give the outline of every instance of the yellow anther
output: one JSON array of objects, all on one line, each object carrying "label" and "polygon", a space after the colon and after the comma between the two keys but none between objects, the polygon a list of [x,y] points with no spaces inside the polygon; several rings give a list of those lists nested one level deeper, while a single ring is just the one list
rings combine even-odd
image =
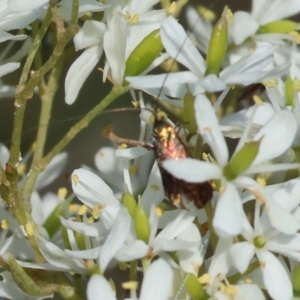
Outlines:
[{"label": "yellow anther", "polygon": [[168,15],[170,15],[174,16],[176,13],[177,9],[177,5],[175,1],[173,1],[170,5],[168,9]]},{"label": "yellow anther", "polygon": [[288,33],[290,34],[289,35],[293,37],[294,37],[294,39],[296,43],[296,44],[300,44],[300,34],[296,31],[292,31]]},{"label": "yellow anther", "polygon": [[28,236],[32,236],[34,233],[34,231],[32,223],[28,222],[27,222],[25,226],[25,230],[28,235]]},{"label": "yellow anther", "polygon": [[127,144],[123,143],[121,143],[118,147],[118,149],[127,149],[128,148]]},{"label": "yellow anther", "polygon": [[257,95],[253,95],[253,97],[252,97],[255,104],[259,105],[263,104],[263,102],[261,98]]},{"label": "yellow anther", "polygon": [[64,187],[60,188],[59,187],[57,195],[59,200],[62,200],[60,201],[64,200],[68,192],[68,190]]},{"label": "yellow anther", "polygon": [[262,176],[257,176],[256,181],[258,182],[256,183],[260,183],[258,184],[264,187],[267,185],[265,178],[261,177]]},{"label": "yellow anther", "polygon": [[9,222],[6,220],[2,220],[1,223],[1,227],[4,231],[5,230],[9,229]]},{"label": "yellow anther", "polygon": [[212,22],[216,19],[216,15],[215,12],[204,6],[201,6],[201,5],[197,7],[198,12],[202,18],[208,21]]},{"label": "yellow anther", "polygon": [[80,209],[80,205],[78,204],[70,204],[68,208],[69,212],[74,213],[78,213],[79,209]]},{"label": "yellow anther", "polygon": [[274,79],[270,80],[262,82],[262,83],[265,87],[272,88],[277,86],[278,85],[278,81],[277,79]]},{"label": "yellow anther", "polygon": [[138,169],[138,165],[137,164],[133,164],[129,169],[130,170],[128,170],[130,175],[134,175],[137,174]]},{"label": "yellow anther", "polygon": [[88,209],[89,208],[85,205],[82,205],[79,210],[78,213],[78,215],[82,215],[86,214],[86,213]]},{"label": "yellow anther", "polygon": [[249,284],[253,283],[251,282],[253,281],[249,278],[248,278],[244,280],[244,283]]},{"label": "yellow anther", "polygon": [[136,290],[138,287],[138,282],[136,281],[128,281],[130,282],[126,282],[122,283],[122,287],[125,289],[132,290]]},{"label": "yellow anther", "polygon": [[139,19],[139,14],[135,14],[129,21],[129,24],[134,25],[138,23]]},{"label": "yellow anther", "polygon": [[72,179],[76,186],[79,182],[79,176],[76,174],[75,173],[72,177]]},{"label": "yellow anther", "polygon": [[229,295],[232,295],[233,296],[238,294],[238,288],[237,290],[236,286],[229,284],[231,285],[226,286],[225,293]]},{"label": "yellow anther", "polygon": [[157,206],[155,208],[155,214],[157,217],[161,217],[163,215],[164,211],[161,207]]},{"label": "yellow anther", "polygon": [[92,215],[95,220],[97,220],[99,218],[99,214],[101,207],[100,206],[97,206],[93,207],[92,211]]},{"label": "yellow anther", "polygon": [[211,279],[211,278],[210,274],[206,273],[204,274],[198,278],[199,283],[203,284],[207,284]]}]

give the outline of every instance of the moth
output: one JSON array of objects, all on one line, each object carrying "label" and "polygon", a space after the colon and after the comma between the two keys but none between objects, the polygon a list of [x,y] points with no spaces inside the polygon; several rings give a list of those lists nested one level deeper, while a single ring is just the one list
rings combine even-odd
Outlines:
[{"label": "moth", "polygon": [[158,164],[162,179],[165,195],[176,207],[186,209],[186,202],[193,202],[198,209],[202,208],[211,200],[213,192],[212,186],[209,182],[195,183],[189,183],[183,180],[176,178],[164,169],[163,164],[164,160],[173,159],[178,160],[178,159],[191,157],[190,153],[178,134],[175,127],[167,121],[166,116],[161,116],[156,112],[154,112],[154,121],[152,133],[152,139],[150,144],[138,141],[117,137],[112,131],[112,127],[107,127],[103,132],[104,135],[114,141],[121,143],[125,143],[137,146],[141,146],[154,152]]}]

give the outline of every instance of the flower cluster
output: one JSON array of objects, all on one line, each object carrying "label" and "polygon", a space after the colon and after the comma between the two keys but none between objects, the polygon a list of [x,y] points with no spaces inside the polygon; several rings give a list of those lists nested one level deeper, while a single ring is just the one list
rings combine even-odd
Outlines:
[{"label": "flower cluster", "polygon": [[[182,1],[166,5],[165,1],[151,0],[107,1],[103,4],[95,0],[63,0],[58,2],[42,0],[1,0],[0,5],[0,42],[5,43],[0,58],[0,77],[21,68],[20,83],[16,86],[0,83],[0,96],[6,97],[15,95],[15,109],[11,148],[0,143],[1,237],[1,269],[0,296],[9,299],[40,299],[59,296],[65,299],[119,299],[121,295],[127,299],[155,300],[180,299],[264,299],[287,300],[300,298],[300,173],[300,83],[299,26],[296,22],[284,19],[300,12],[300,0],[252,0],[252,10],[232,12],[227,6],[216,21],[213,12],[184,5]],[[127,143],[126,147],[103,147],[95,154],[95,167],[76,168],[71,175],[72,193],[68,196],[67,188],[61,188],[57,194],[40,192],[55,180],[65,167],[68,156],[63,148],[104,109],[119,96],[129,91],[142,110],[139,140],[132,140],[118,137],[108,128],[102,133],[117,143]],[[68,70],[64,81],[66,103],[72,106],[89,75],[100,63],[104,81],[109,80],[113,85],[111,92],[72,128],[48,153],[44,153],[52,105],[60,78],[65,55],[79,51]],[[23,120],[26,105],[34,92],[41,98],[41,111],[36,143],[28,153],[20,155]],[[181,118],[184,127],[181,131],[165,116],[161,117],[157,108],[158,102]],[[53,48],[53,53],[43,62],[42,43]],[[143,93],[154,97],[154,110],[145,104]],[[177,19],[180,11],[187,19],[189,31],[184,28]],[[24,41],[15,54],[7,57],[16,41]],[[20,60],[24,56],[26,60],[22,70]],[[203,182],[210,192],[201,190]]]}]

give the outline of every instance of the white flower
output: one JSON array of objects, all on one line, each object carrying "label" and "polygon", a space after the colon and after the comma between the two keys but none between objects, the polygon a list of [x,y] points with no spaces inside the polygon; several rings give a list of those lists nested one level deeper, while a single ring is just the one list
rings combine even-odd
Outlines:
[{"label": "white flower", "polygon": [[[138,299],[143,300],[165,300],[169,299],[169,294],[171,290],[172,283],[173,277],[173,273],[171,268],[164,260],[160,259],[153,262],[149,267],[145,274],[141,288],[140,296]],[[115,300],[117,299],[108,282],[103,276],[97,275],[93,275],[90,280],[88,284],[87,293],[88,300],[104,299],[109,300]],[[137,300],[137,298],[134,290],[130,298],[132,300]]]},{"label": "white flower", "polygon": [[[162,41],[166,50],[171,56],[182,64],[187,67],[188,71],[171,74],[166,78],[166,74],[146,76],[126,77],[126,80],[130,82],[132,87],[139,88],[144,90],[157,88],[163,85],[171,89],[177,84],[188,83],[193,94],[195,95],[204,90],[210,92],[221,91],[225,89],[227,85],[236,84],[240,84],[247,85],[252,83],[264,81],[272,78],[276,78],[286,73],[289,67],[288,63],[269,69],[267,68],[273,60],[273,55],[274,49],[270,46],[266,45],[257,47],[253,53],[240,58],[239,60],[221,71],[218,78],[214,73],[205,77],[206,62],[187,35],[183,28],[174,18],[170,16],[162,24],[161,31]],[[183,88],[179,91],[178,98],[181,95]]]},{"label": "white flower", "polygon": [[272,252],[282,254],[298,261],[300,260],[300,256],[298,251],[300,244],[300,234],[295,234],[287,235],[273,229],[267,214],[264,209],[260,216],[260,207],[258,203],[255,204],[255,215],[253,229],[246,217],[244,219],[242,233],[241,233],[246,241],[242,242],[236,243],[231,247],[230,252],[231,260],[234,267],[242,274],[247,268],[253,255],[255,254],[260,262],[264,283],[270,295],[274,299],[291,299],[293,294],[291,281],[285,269],[282,264]]},{"label": "white flower", "polygon": [[[275,0],[271,1],[267,0],[252,0],[252,9],[250,15],[248,12],[240,11],[234,13],[234,17],[230,29],[231,34],[235,44],[239,45],[249,37],[255,34],[260,25],[262,25],[278,20],[297,14],[300,10],[300,5],[299,1],[295,0]],[[277,36],[281,38],[284,36],[281,34]],[[285,35],[285,38],[288,38],[288,35]],[[255,36],[256,39],[260,36]],[[272,34],[275,38],[276,35]],[[271,34],[268,35],[272,36]]]},{"label": "white flower", "polygon": [[[205,142],[210,146],[214,155],[217,164],[205,162],[189,158],[175,161],[170,160],[163,163],[164,168],[176,177],[184,180],[188,182],[202,182],[217,179],[221,180],[220,196],[216,206],[213,224],[216,231],[219,236],[224,237],[232,236],[240,233],[242,227],[243,211],[238,189],[258,188],[256,182],[249,177],[243,176],[257,173],[270,172],[292,168],[297,168],[298,164],[286,165],[275,164],[267,166],[262,163],[277,157],[285,152],[291,145],[295,136],[296,130],[296,123],[290,112],[282,111],[275,114],[258,133],[254,136],[253,141],[260,141],[259,150],[254,160],[249,167],[235,178],[228,180],[223,172],[224,168],[228,164],[229,154],[226,143],[220,129],[219,124],[209,100],[203,95],[198,95],[195,99],[195,105],[196,119],[200,133]],[[281,222],[277,218],[272,219],[272,225],[276,228],[285,232],[293,233],[297,231],[300,224],[286,211],[282,209],[282,215],[289,219],[290,228],[285,228]],[[263,199],[266,201],[268,212],[272,214],[280,210],[276,202],[272,200],[269,195],[264,195]],[[245,134],[240,141],[233,156],[242,148],[246,140],[248,130],[245,130]]]},{"label": "white flower", "polygon": [[[105,18],[106,23],[94,21],[86,21],[79,33],[74,37],[74,41],[76,49],[86,49],[77,60],[73,63],[68,72],[65,84],[66,95],[65,99],[66,103],[71,104],[75,101],[79,91],[85,81],[100,59],[104,50],[107,61],[104,70],[104,81],[110,69],[111,79],[118,85],[122,85],[124,77],[125,67],[126,60],[134,48],[151,32],[159,27],[166,14],[164,10],[158,11],[150,11],[151,7],[158,1],[156,0],[144,1],[142,5],[138,0],[132,0],[129,4],[113,3],[109,10],[107,5],[102,8],[106,9]],[[132,17],[137,13],[139,17],[139,22],[132,24],[127,20],[128,14]]]}]

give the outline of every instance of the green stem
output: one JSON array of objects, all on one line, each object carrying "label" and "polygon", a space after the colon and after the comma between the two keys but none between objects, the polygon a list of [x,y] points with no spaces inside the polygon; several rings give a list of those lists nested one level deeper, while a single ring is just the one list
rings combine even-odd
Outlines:
[{"label": "green stem", "polygon": [[[36,71],[32,71],[30,79],[26,82],[28,75],[34,56],[30,53],[30,59],[25,65],[24,70],[21,76],[20,82],[16,90],[15,111],[12,139],[9,162],[10,166],[15,166],[18,161],[19,157],[21,138],[23,123],[24,116],[26,105],[27,100],[31,98],[34,88],[47,72],[51,70],[55,65],[62,54],[65,47],[67,43],[71,38],[77,31],[77,20],[78,14],[79,0],[73,0],[72,14],[72,18],[69,26],[60,39],[56,45],[54,49],[52,54],[48,60],[40,69]],[[35,51],[33,51],[34,55],[38,49],[41,43],[41,38],[39,34],[38,34],[34,44]]]},{"label": "green stem", "polygon": [[[38,232],[38,229],[35,223],[32,218],[30,210],[30,206],[26,205],[22,198],[20,191],[18,189],[16,184],[13,184],[12,187],[8,200],[10,209],[13,214],[20,225],[24,227],[25,230],[27,224],[31,225],[34,232]],[[36,258],[37,263],[43,263],[44,259],[42,255],[39,250],[39,246],[36,238],[35,235],[32,235],[28,234],[27,238],[30,243]]]},{"label": "green stem", "polygon": [[29,198],[32,192],[37,177],[39,173],[45,169],[45,168],[56,155],[61,152],[78,133],[89,125],[90,122],[102,111],[109,105],[118,97],[123,94],[128,90],[126,87],[121,87],[115,86],[111,91],[103,100],[82,118],[79,122],[69,129],[68,133],[64,136],[61,140],[44,158],[37,162],[32,171],[30,175],[27,179],[24,185],[23,191],[25,199]]},{"label": "green stem", "polygon": [[211,202],[208,202],[204,209],[206,213],[209,227],[210,237],[210,242],[213,252],[214,253],[216,249],[218,241],[218,238],[214,230],[212,223],[213,222],[214,210],[212,206]]},{"label": "green stem", "polygon": [[232,284],[234,284],[239,281],[243,278],[249,274],[250,274],[255,270],[260,267],[260,262],[258,261],[255,262],[249,265],[247,270],[243,274],[239,273],[236,273],[236,274],[229,277],[228,278],[229,282]]},{"label": "green stem", "polygon": [[[34,153],[30,171],[28,173],[28,179],[32,174],[32,170],[36,168],[38,163],[43,158],[44,148],[46,141],[48,129],[48,125],[50,120],[53,101],[58,88],[58,84],[61,71],[63,63],[63,55],[57,64],[52,71],[47,85],[40,88],[41,92],[40,91],[41,103],[42,103],[37,136],[36,141],[36,145]],[[26,195],[24,195],[24,199],[29,205],[29,197]]]},{"label": "green stem", "polygon": [[130,263],[130,268],[129,281],[137,281],[137,260],[135,260]]}]

